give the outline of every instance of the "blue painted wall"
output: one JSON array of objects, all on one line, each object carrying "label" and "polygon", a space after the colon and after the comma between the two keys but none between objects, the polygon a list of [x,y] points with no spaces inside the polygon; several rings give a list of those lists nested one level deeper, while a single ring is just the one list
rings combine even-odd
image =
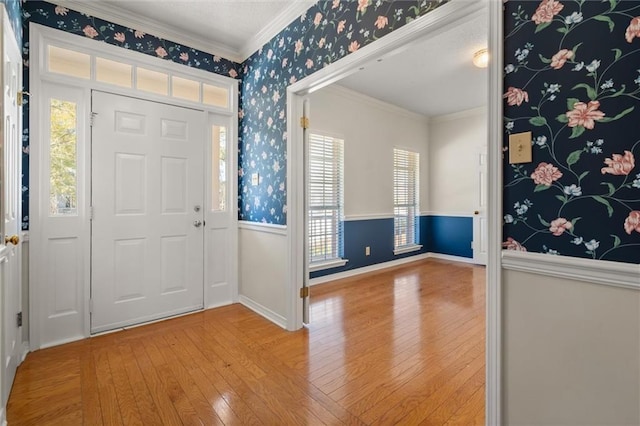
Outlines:
[{"label": "blue painted wall", "polygon": [[[341,267],[312,272],[309,277],[314,278],[342,272],[430,252],[468,258],[472,258],[471,242],[473,238],[472,218],[444,216],[421,216],[419,228],[419,243],[423,246],[421,250],[394,256],[393,249],[393,235],[394,227],[392,218],[344,221],[344,258],[348,260],[347,264]],[[365,246],[372,248],[370,256],[365,255]]]}]

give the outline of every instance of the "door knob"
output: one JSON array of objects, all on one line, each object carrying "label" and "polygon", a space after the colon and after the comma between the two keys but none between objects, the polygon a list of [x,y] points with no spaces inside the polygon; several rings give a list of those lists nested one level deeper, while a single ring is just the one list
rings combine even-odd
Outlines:
[{"label": "door knob", "polygon": [[5,244],[9,244],[10,243],[14,245],[16,245],[18,244],[20,240],[18,235],[14,235],[10,237],[5,237]]},{"label": "door knob", "polygon": [[474,210],[474,215],[479,215],[480,212],[477,210],[475,212]]},{"label": "door knob", "polygon": [[202,224],[203,223],[199,220],[197,220],[193,222],[194,227],[199,228]]}]

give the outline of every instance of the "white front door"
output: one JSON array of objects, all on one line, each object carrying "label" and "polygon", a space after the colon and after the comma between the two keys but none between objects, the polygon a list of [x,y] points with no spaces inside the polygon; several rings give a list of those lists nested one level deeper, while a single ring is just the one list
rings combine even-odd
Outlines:
[{"label": "white front door", "polygon": [[478,148],[476,168],[477,173],[476,188],[476,207],[473,218],[473,259],[476,264],[487,265],[487,250],[488,246],[487,225],[486,213],[487,207],[487,147]]},{"label": "white front door", "polygon": [[2,136],[3,145],[1,149],[3,173],[0,177],[3,197],[1,209],[3,217],[2,232],[0,239],[0,283],[2,287],[2,309],[3,313],[2,324],[2,407],[6,405],[21,356],[21,328],[16,318],[21,310],[21,252],[19,242],[21,215],[21,133],[20,106],[18,102],[18,93],[21,89],[22,61],[20,53],[6,15],[3,8],[2,19],[2,44],[3,68],[2,72],[3,90],[3,111]]},{"label": "white front door", "polygon": [[204,233],[203,214],[204,182],[204,145],[206,116],[204,112],[129,97],[92,91],[92,208],[91,333],[100,332],[203,308]]}]

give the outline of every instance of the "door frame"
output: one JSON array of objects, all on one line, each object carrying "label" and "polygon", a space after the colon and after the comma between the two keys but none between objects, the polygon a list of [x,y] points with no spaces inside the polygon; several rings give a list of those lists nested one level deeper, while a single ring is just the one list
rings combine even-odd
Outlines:
[{"label": "door frame", "polygon": [[[83,91],[84,119],[88,121],[91,109],[91,91],[95,90],[198,110],[205,114],[204,150],[206,159],[209,151],[211,117],[225,118],[229,131],[228,138],[229,160],[227,166],[229,230],[233,240],[231,250],[237,251],[237,180],[232,177],[236,175],[238,144],[233,142],[238,139],[238,80],[165,60],[30,22],[30,50],[29,89],[31,93],[29,114],[30,124],[30,145],[29,198],[30,202],[29,317],[29,341],[31,351],[91,336],[90,329],[90,249],[91,245],[90,220],[91,185],[91,127],[86,125],[82,136],[85,142],[83,151],[78,151],[78,173],[84,175],[78,177],[78,214],[82,223],[78,235],[82,259],[78,268],[82,287],[81,314],[83,319],[82,334],[54,341],[45,341],[42,332],[44,317],[44,288],[46,281],[41,267],[47,257],[43,237],[43,216],[47,215],[46,206],[41,205],[42,189],[47,176],[43,176],[44,154],[40,146],[44,129],[34,123],[41,123],[42,85],[49,84],[68,86]],[[91,55],[111,59],[226,88],[229,92],[228,106],[223,108],[113,85],[96,81],[93,74],[89,79],[77,78],[47,71],[44,64],[46,47],[51,44]],[[230,292],[230,303],[237,302],[238,288],[237,260],[232,255],[228,265]],[[204,268],[204,309],[215,307],[207,298],[212,294],[209,284],[212,274],[210,268]],[[210,189],[211,181],[208,177],[211,170],[205,162],[204,172],[205,186],[204,206],[210,206]],[[208,252],[206,242],[211,230],[206,229],[204,253],[206,265]]]},{"label": "door frame", "polygon": [[303,116],[303,104],[305,96],[356,72],[361,67],[374,60],[405,49],[410,45],[437,33],[444,27],[454,22],[460,24],[488,9],[489,17],[488,49],[491,53],[489,66],[487,119],[488,127],[487,166],[488,170],[487,213],[488,235],[486,353],[486,424],[501,424],[501,238],[502,186],[501,182],[502,100],[502,2],[495,0],[472,1],[464,0],[452,0],[446,4],[399,29],[287,87],[287,131],[288,137],[287,152],[288,223],[287,230],[287,330],[296,330],[302,327],[302,315],[303,303],[299,295],[303,284],[306,259],[303,257],[305,224],[303,176],[305,172],[301,142],[303,135],[298,119]]}]

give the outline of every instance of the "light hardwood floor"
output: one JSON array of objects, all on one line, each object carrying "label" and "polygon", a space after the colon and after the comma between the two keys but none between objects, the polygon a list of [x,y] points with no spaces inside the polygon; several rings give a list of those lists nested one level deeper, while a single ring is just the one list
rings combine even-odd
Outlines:
[{"label": "light hardwood floor", "polygon": [[264,424],[268,425],[413,424],[484,424],[485,344],[485,268],[434,260],[427,260],[311,288],[311,326],[298,332],[287,332],[238,304],[30,353],[18,371],[7,410],[9,425],[79,424],[94,425]]}]

